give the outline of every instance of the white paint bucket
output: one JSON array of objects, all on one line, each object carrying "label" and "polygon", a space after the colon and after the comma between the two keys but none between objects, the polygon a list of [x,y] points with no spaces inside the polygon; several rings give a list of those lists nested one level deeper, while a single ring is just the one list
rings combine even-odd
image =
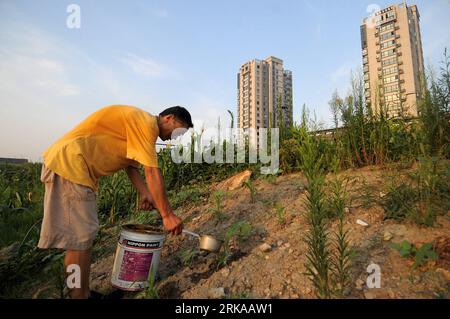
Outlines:
[{"label": "white paint bucket", "polygon": [[148,287],[150,276],[155,276],[157,272],[162,248],[165,236],[161,229],[150,226],[133,224],[129,224],[122,227],[116,252],[115,257],[111,280],[113,286],[122,290],[131,291],[137,291],[142,290]]}]

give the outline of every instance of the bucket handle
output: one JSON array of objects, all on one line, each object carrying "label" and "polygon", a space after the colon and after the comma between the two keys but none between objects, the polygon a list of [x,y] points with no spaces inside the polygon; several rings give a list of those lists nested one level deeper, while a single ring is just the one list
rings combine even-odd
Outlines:
[{"label": "bucket handle", "polygon": [[182,232],[189,235],[199,238],[200,238],[200,235],[194,232],[190,231],[186,229],[183,229]]}]

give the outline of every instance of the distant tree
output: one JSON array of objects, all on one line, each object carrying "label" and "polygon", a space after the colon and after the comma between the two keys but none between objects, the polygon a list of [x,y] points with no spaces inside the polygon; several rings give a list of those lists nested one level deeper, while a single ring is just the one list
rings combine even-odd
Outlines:
[{"label": "distant tree", "polygon": [[332,114],[335,128],[338,128],[339,122],[339,114],[341,109],[342,109],[344,102],[342,98],[339,95],[337,90],[336,89],[329,102],[330,110]]}]

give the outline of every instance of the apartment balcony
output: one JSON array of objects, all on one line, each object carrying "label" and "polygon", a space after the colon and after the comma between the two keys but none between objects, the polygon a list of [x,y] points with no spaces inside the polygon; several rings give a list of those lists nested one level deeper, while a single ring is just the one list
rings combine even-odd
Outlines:
[{"label": "apartment balcony", "polygon": [[402,89],[401,88],[400,93],[406,93],[406,89]]},{"label": "apartment balcony", "polygon": [[400,28],[397,24],[394,29],[397,31],[401,29]]},{"label": "apartment balcony", "polygon": [[402,69],[400,69],[399,72],[399,74],[404,74],[404,70]]},{"label": "apartment balcony", "polygon": [[399,79],[399,83],[404,84],[405,82],[404,78],[403,80],[402,78],[400,81]]},{"label": "apartment balcony", "polygon": [[399,56],[402,56],[402,52],[398,52],[397,55],[397,56],[401,57]]},{"label": "apartment balcony", "polygon": [[399,44],[398,42],[396,45],[397,48],[400,48],[401,46],[400,42]]},{"label": "apartment balcony", "polygon": [[382,25],[383,24],[384,24],[388,23],[392,21],[396,21],[397,19],[395,14],[394,16],[392,16],[383,21]]},{"label": "apartment balcony", "polygon": [[401,100],[402,102],[406,102],[407,100],[407,98],[406,97],[402,97]]},{"label": "apartment balcony", "polygon": [[400,37],[400,35],[398,34],[394,37],[397,39],[401,38]]},{"label": "apartment balcony", "polygon": [[398,61],[398,65],[403,65],[403,61]]}]

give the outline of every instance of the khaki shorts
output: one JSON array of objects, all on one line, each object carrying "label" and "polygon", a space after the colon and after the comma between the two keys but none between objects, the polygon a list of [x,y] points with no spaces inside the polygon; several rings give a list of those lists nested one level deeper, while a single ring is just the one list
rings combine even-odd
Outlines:
[{"label": "khaki shorts", "polygon": [[41,176],[41,181],[45,184],[44,207],[44,213],[38,248],[58,248],[72,250],[86,250],[91,248],[98,230],[98,223],[96,197],[95,192],[89,187],[77,184],[67,180],[58,175],[43,165]]}]

